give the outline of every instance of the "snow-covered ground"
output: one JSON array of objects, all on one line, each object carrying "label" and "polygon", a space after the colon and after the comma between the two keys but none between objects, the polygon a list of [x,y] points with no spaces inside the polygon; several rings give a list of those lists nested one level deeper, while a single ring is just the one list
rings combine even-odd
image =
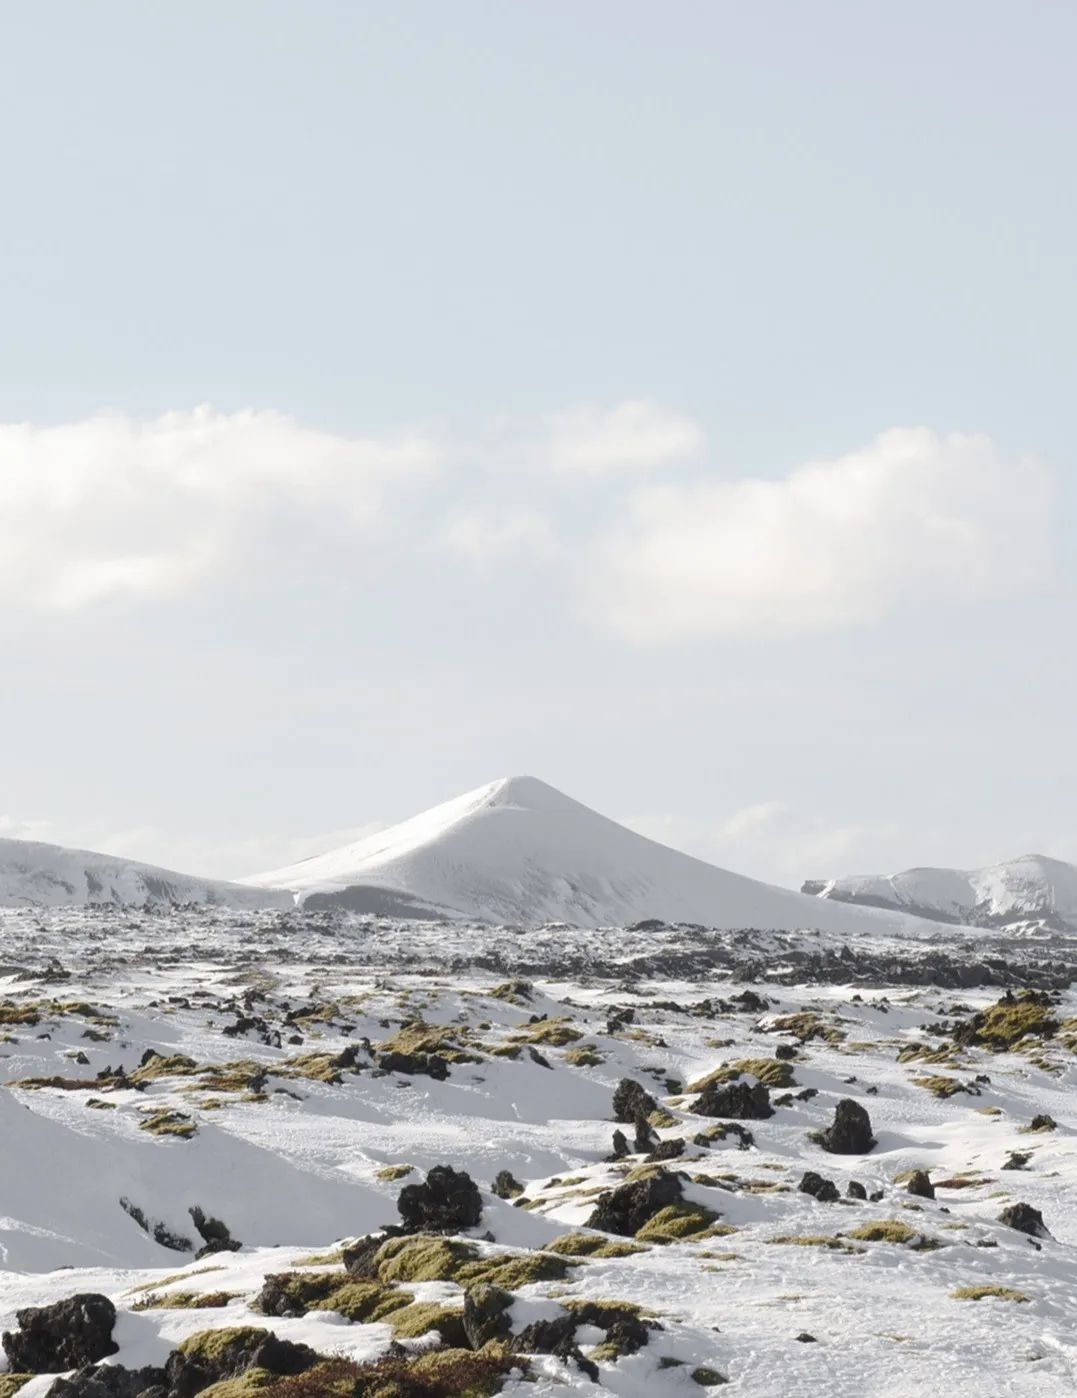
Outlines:
[{"label": "snow-covered ground", "polygon": [[[0,912],[3,1172],[0,1182],[0,1327],[13,1329],[16,1309],[100,1291],[116,1302],[119,1365],[159,1364],[184,1337],[213,1326],[260,1325],[326,1353],[370,1361],[393,1342],[390,1322],[352,1323],[332,1308],[270,1319],[256,1308],[266,1274],[339,1270],[333,1247],[397,1221],[396,1195],[439,1163],[467,1171],[482,1189],[482,1222],[466,1232],[481,1255],[547,1259],[558,1238],[583,1231],[596,1202],[645,1159],[610,1160],[616,1129],[613,1090],[627,1076],[656,1097],[655,1137],[684,1142],[684,1153],[663,1163],[707,1228],[675,1242],[644,1238],[631,1256],[579,1258],[563,1277],[514,1284],[513,1328],[579,1300],[638,1303],[658,1325],[638,1351],[599,1359],[595,1382],[569,1358],[532,1354],[530,1376],[509,1376],[507,1394],[683,1395],[706,1392],[707,1370],[749,1395],[1070,1394],[1077,1379],[1077,1161],[1074,1116],[1077,940],[1060,935],[1022,938],[921,924],[916,938],[874,927],[842,942],[814,932],[517,928],[363,918],[338,912],[246,913],[194,908],[154,914],[107,908]],[[723,1066],[746,1086],[769,1077],[772,1117],[737,1122],[753,1139],[705,1114],[692,1084]],[[996,1004],[1007,986],[1036,988],[1029,1037],[1002,1051],[968,1039],[974,1013]],[[831,1155],[807,1135],[829,1125],[843,1097],[867,1107],[877,1144],[867,1154]],[[242,1248],[198,1259],[193,1208],[222,1221]],[[997,1220],[1017,1200],[1040,1210],[1051,1236],[1033,1239]],[[463,1285],[451,1279],[408,1283],[416,1300],[461,1306]],[[797,1188],[807,1169],[836,1184],[841,1201],[824,1203]],[[221,1293],[214,1308],[161,1307],[170,1295]],[[927,1170],[936,1198],[908,1194],[903,1173]],[[524,1189],[517,1199],[496,1198],[490,1184],[507,1169]],[[581,1324],[575,1340],[585,1360],[605,1335]],[[53,1377],[35,1377],[21,1391],[29,1398],[48,1392]],[[1005,1288],[981,1300],[955,1298],[964,1287]],[[434,1333],[401,1340],[407,1353],[435,1345]],[[430,1053],[444,1066],[443,1079],[419,1070]],[[878,1199],[848,1199],[850,1180]],[[1027,1129],[1045,1115],[1054,1129]]]}]

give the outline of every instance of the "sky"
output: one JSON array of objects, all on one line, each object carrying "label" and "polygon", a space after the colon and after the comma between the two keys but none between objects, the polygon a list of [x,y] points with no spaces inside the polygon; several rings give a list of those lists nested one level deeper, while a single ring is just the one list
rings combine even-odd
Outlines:
[{"label": "sky", "polygon": [[529,772],[652,837],[775,883],[925,864],[978,866],[1034,850],[1077,861],[1075,447],[1077,189],[1070,174],[1077,123],[1077,9],[1065,3],[763,3],[614,0],[408,0],[399,4],[41,0],[0,14],[0,834],[77,844],[210,875],[243,876],[316,852],[500,776]]}]

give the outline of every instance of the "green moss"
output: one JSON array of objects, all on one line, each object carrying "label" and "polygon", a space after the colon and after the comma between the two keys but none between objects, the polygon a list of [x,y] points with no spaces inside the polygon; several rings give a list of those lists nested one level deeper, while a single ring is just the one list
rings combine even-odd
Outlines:
[{"label": "green moss", "polygon": [[217,1365],[239,1354],[256,1350],[269,1333],[264,1327],[225,1327],[200,1331],[188,1337],[178,1345],[179,1352],[188,1358],[204,1361],[208,1365]]},{"label": "green moss", "polygon": [[520,1041],[554,1047],[562,1047],[580,1040],[584,1037],[582,1032],[573,1028],[566,1018],[543,1020],[523,1026],[517,1031],[516,1038]]},{"label": "green moss", "polygon": [[764,1240],[769,1244],[784,1246],[811,1247],[823,1248],[834,1251],[841,1251],[847,1253],[858,1253],[864,1251],[852,1246],[839,1236],[833,1235],[781,1235]]},{"label": "green moss", "polygon": [[932,1064],[940,1064],[949,1065],[953,1063],[955,1051],[952,1045],[945,1043],[934,1049],[923,1043],[918,1043],[905,1046],[897,1054],[897,1061],[901,1063],[916,1061]]},{"label": "green moss", "polygon": [[504,1253],[467,1263],[460,1268],[455,1279],[463,1286],[483,1282],[510,1291],[535,1283],[562,1280],[575,1263],[559,1255],[539,1251],[516,1254]]},{"label": "green moss", "polygon": [[996,1051],[1009,1050],[1028,1035],[1040,1038],[1052,1037],[1059,1027],[1050,1007],[1031,996],[1008,1001],[1004,999],[977,1015],[962,1028],[963,1034],[973,1042]]},{"label": "green moss", "polygon": [[657,1129],[669,1129],[679,1125],[678,1118],[662,1107],[658,1107],[647,1116],[648,1124]]},{"label": "green moss", "polygon": [[127,1076],[131,1081],[141,1084],[175,1076],[192,1076],[199,1071],[198,1066],[194,1059],[184,1055],[166,1056],[155,1054]]},{"label": "green moss", "polygon": [[296,1260],[294,1264],[297,1267],[336,1266],[343,1262],[343,1248],[339,1248],[318,1254],[312,1254]]},{"label": "green moss", "polygon": [[521,1048],[519,1044],[509,1043],[497,1045],[489,1050],[495,1056],[515,1060],[521,1056]]},{"label": "green moss", "polygon": [[564,1055],[565,1061],[572,1066],[581,1067],[598,1066],[606,1060],[594,1044],[587,1044],[568,1049]]},{"label": "green moss", "polygon": [[846,1038],[846,1034],[832,1025],[826,1023],[818,1013],[807,1011],[799,1012],[779,1017],[771,1021],[769,1028],[774,1031],[790,1033],[802,1043],[818,1039],[833,1045],[839,1044]]},{"label": "green moss", "polygon": [[0,1398],[12,1398],[35,1375],[16,1373],[5,1373],[0,1375]]},{"label": "green moss", "polygon": [[289,1059],[276,1070],[282,1076],[321,1082],[331,1085],[340,1085],[343,1081],[341,1069],[333,1062],[335,1055],[314,1053],[297,1056]]},{"label": "green moss", "polygon": [[746,1074],[750,1074],[770,1088],[787,1088],[796,1085],[791,1065],[787,1062],[770,1058],[739,1060],[720,1066],[702,1078],[690,1083],[686,1091],[690,1094],[700,1092],[712,1084],[720,1084],[733,1081]]},{"label": "green moss", "polygon": [[226,1307],[239,1293],[218,1291],[209,1293],[179,1292],[163,1293],[151,1292],[132,1306],[133,1311],[167,1309],[212,1309]]},{"label": "green moss", "polygon": [[904,1222],[894,1219],[870,1221],[850,1230],[848,1236],[859,1241],[872,1242],[887,1242],[897,1244],[904,1244],[911,1241],[919,1235]]},{"label": "green moss", "polygon": [[403,1026],[398,1032],[379,1046],[382,1052],[396,1052],[409,1055],[435,1055],[453,1063],[475,1063],[483,1061],[480,1056],[463,1048],[460,1041],[467,1031],[457,1026],[434,1026],[417,1019]]},{"label": "green moss", "polygon": [[488,996],[510,1003],[516,1003],[530,1001],[533,993],[533,985],[526,980],[516,979],[501,984],[487,992]]},{"label": "green moss", "polygon": [[85,1105],[89,1108],[97,1110],[116,1110],[115,1104],[106,1102],[98,1098],[89,1098]]},{"label": "green moss", "polygon": [[339,1286],[311,1307],[312,1310],[332,1311],[344,1316],[351,1321],[368,1323],[382,1320],[396,1312],[411,1305],[414,1299],[413,1294],[372,1282],[350,1281]]},{"label": "green moss", "polygon": [[378,1276],[384,1281],[418,1282],[454,1280],[463,1265],[477,1258],[477,1251],[474,1247],[456,1240],[419,1235],[411,1237],[395,1237],[387,1239],[378,1250],[374,1260]]},{"label": "green moss", "polygon": [[919,1076],[913,1079],[914,1084],[929,1092],[938,1099],[945,1100],[959,1093],[968,1092],[968,1088],[958,1080],[940,1075]]},{"label": "green moss", "polygon": [[6,999],[0,1005],[0,1025],[22,1025],[32,1027],[40,1023],[41,1015],[37,1003],[27,1003],[19,1004]]},{"label": "green moss", "polygon": [[394,1335],[397,1339],[417,1338],[435,1331],[441,1336],[442,1342],[460,1348],[466,1348],[468,1343],[462,1320],[462,1310],[432,1302],[418,1302],[395,1311],[392,1315],[390,1321]]},{"label": "green moss", "polygon": [[140,1129],[156,1136],[172,1137],[187,1140],[195,1135],[197,1128],[195,1122],[189,1117],[177,1111],[164,1109],[153,1113],[139,1123]]},{"label": "green moss", "polygon": [[200,1082],[189,1090],[194,1091],[238,1093],[247,1091],[253,1082],[260,1080],[267,1070],[268,1065],[259,1063],[253,1060],[239,1060],[216,1065],[205,1066],[200,1071]]},{"label": "green moss", "polygon": [[1012,1288],[1000,1285],[972,1285],[959,1288],[950,1293],[953,1299],[978,1301],[984,1299],[993,1298],[1018,1303],[1027,1303],[1030,1298],[1023,1293]]},{"label": "green moss", "polygon": [[604,1235],[593,1233],[573,1233],[564,1235],[544,1247],[545,1251],[568,1257],[593,1257],[601,1259],[623,1257],[646,1251],[646,1249],[627,1242],[615,1241]]},{"label": "green moss", "polygon": [[262,1369],[254,1368],[237,1377],[220,1381],[201,1390],[201,1398],[248,1398],[249,1395],[262,1393],[275,1387],[280,1377]]},{"label": "green moss", "polygon": [[222,1266],[214,1265],[190,1271],[182,1271],[132,1289],[126,1295],[141,1295],[181,1282],[187,1282],[196,1277],[225,1270]]},{"label": "green moss", "polygon": [[636,1232],[636,1238],[641,1241],[662,1244],[671,1243],[689,1238],[722,1236],[735,1231],[731,1226],[719,1224],[717,1213],[700,1206],[680,1203],[669,1205],[659,1211]]}]

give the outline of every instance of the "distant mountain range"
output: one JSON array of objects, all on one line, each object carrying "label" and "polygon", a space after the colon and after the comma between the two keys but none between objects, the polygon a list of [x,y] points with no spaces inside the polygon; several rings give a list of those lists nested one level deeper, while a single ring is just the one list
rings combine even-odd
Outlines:
[{"label": "distant mountain range", "polygon": [[342,909],[383,917],[464,919],[511,925],[625,926],[650,920],[728,928],[815,929],[841,936],[926,921],[993,928],[1077,930],[1077,867],[1035,855],[983,870],[915,869],[892,875],[847,876],[804,884],[800,892],[775,887],[720,868],[643,837],[533,777],[518,776],[491,782],[379,833],[299,863],[234,882],[195,877],[113,856],[27,841],[0,838],[0,906],[175,905],[195,903],[236,909],[277,908]]},{"label": "distant mountain range", "polygon": [[49,844],[0,838],[0,906],[73,906],[101,904],[168,906],[193,903],[240,909],[291,905],[292,899],[282,891],[270,892],[238,884],[195,877],[116,857]]},{"label": "distant mountain range", "polygon": [[906,913],[944,923],[1014,930],[1048,930],[1077,933],[1077,866],[1040,855],[1030,855],[975,871],[940,868],[914,868],[896,874],[844,876],[827,881],[809,881],[803,885],[802,892],[827,900]]}]

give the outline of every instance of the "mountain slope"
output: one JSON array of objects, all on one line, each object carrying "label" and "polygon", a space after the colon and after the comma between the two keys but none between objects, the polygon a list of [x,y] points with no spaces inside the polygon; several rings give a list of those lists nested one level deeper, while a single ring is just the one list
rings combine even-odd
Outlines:
[{"label": "mountain slope", "polygon": [[94,904],[155,905],[208,904],[232,908],[283,907],[292,903],[288,895],[272,889],[259,889],[186,875],[121,858],[43,843],[0,838],[0,906],[74,906]]},{"label": "mountain slope", "polygon": [[1077,866],[1038,855],[1030,855],[975,871],[920,867],[889,875],[842,876],[831,881],[804,884],[804,891],[825,899],[911,913],[939,921],[985,927],[1037,927],[1077,933]]},{"label": "mountain slope", "polygon": [[818,927],[839,933],[877,927],[880,915],[842,908],[733,874],[642,837],[593,811],[533,777],[513,777],[486,785],[379,833],[332,852],[250,879],[256,886],[289,888],[308,906],[339,906],[380,913],[390,901],[398,912],[440,912],[488,921],[529,925],[558,921],[584,926],[627,924],[648,918],[731,927],[797,928]]}]

